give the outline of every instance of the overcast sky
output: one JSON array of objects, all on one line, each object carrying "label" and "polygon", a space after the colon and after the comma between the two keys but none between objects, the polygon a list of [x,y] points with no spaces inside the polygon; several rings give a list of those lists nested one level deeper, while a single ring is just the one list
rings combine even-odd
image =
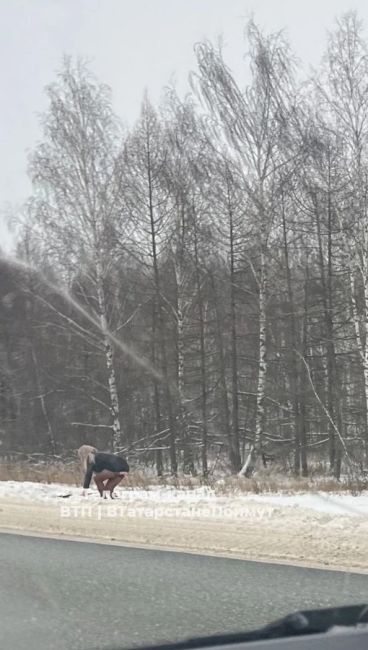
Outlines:
[{"label": "overcast sky", "polygon": [[[335,16],[354,8],[368,26],[368,0],[0,0],[0,65],[1,77],[0,132],[0,206],[2,213],[7,203],[16,206],[22,203],[31,192],[27,176],[27,155],[40,137],[38,116],[47,106],[43,87],[53,80],[64,53],[87,58],[93,71],[99,79],[112,87],[115,111],[125,121],[132,123],[138,115],[143,90],[147,88],[153,101],[158,101],[163,86],[173,79],[177,81],[178,90],[183,92],[186,87],[189,71],[195,68],[193,45],[204,38],[215,40],[222,34],[225,45],[225,56],[240,82],[244,79],[243,58],[245,51],[243,33],[246,20],[252,12],[258,24],[269,32],[285,28],[294,50],[306,66],[317,65],[325,45],[326,30],[332,28]],[[11,237],[7,231],[4,217],[0,215],[0,247],[11,248]]]}]

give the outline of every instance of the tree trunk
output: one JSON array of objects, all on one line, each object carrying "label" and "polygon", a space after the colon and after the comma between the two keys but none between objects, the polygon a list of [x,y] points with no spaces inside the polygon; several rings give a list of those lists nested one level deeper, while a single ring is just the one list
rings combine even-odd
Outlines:
[{"label": "tree trunk", "polygon": [[[364,337],[363,337],[361,332],[359,315],[354,278],[353,269],[349,270],[350,293],[353,319],[354,328],[357,348],[360,361],[360,366],[362,370],[362,375],[364,395],[364,438],[365,458],[368,462],[368,363],[367,348],[368,322],[366,318]],[[368,288],[365,287],[365,301],[368,301]]]},{"label": "tree trunk", "polygon": [[[155,377],[153,381],[154,397],[155,429],[155,433],[158,433],[161,429],[161,418],[160,397],[160,393],[157,379]],[[157,355],[156,351],[157,343],[157,309],[156,302],[154,299],[152,313],[152,351],[151,356],[152,362],[152,366],[155,367],[157,362]],[[161,442],[159,438],[155,440],[158,448],[156,451],[156,470],[159,477],[163,476],[163,460],[162,449],[160,448]]]},{"label": "tree trunk", "polygon": [[301,464],[301,432],[302,426],[298,390],[299,383],[297,354],[297,335],[294,304],[294,297],[293,293],[291,272],[289,258],[289,248],[287,236],[287,232],[284,205],[284,198],[282,195],[282,217],[285,261],[286,267],[286,274],[288,294],[288,307],[290,315],[291,345],[290,355],[291,375],[291,381],[295,430],[294,439],[294,474],[299,476]]},{"label": "tree trunk", "polygon": [[189,424],[186,407],[185,387],[184,366],[184,354],[185,350],[184,331],[184,299],[182,293],[182,288],[183,284],[182,277],[182,271],[179,264],[174,261],[174,270],[176,282],[177,296],[176,312],[177,326],[177,380],[179,404],[178,412],[179,424],[181,435],[181,441],[183,452],[183,473],[195,475],[193,451],[190,438]]},{"label": "tree trunk", "polygon": [[256,404],[256,416],[254,440],[247,458],[243,466],[240,471],[240,475],[244,475],[245,477],[249,477],[253,474],[257,460],[262,454],[264,419],[265,409],[264,405],[267,369],[267,317],[266,313],[268,281],[265,254],[263,249],[261,255],[261,275],[259,285],[259,354],[258,377]]},{"label": "tree trunk", "polygon": [[[33,298],[34,290],[32,278],[29,274],[27,283],[30,294],[30,296],[25,298],[25,317],[27,325],[31,354],[33,368],[37,394],[37,398],[40,402],[42,414],[46,425],[47,433],[47,444],[49,451],[54,455],[56,451],[56,446],[54,434],[48,412],[45,396],[45,388],[42,381],[38,358],[36,351],[34,337],[33,328],[34,300]],[[30,263],[30,258],[28,240],[26,240],[25,245],[27,262]]]},{"label": "tree trunk", "polygon": [[241,468],[241,462],[239,436],[239,406],[238,383],[238,367],[237,344],[236,311],[235,280],[235,262],[234,239],[234,229],[233,212],[230,193],[229,181],[227,178],[227,196],[229,220],[230,256],[230,307],[231,329],[231,342],[232,382],[232,438],[234,461],[234,468],[238,473]]},{"label": "tree trunk", "polygon": [[363,364],[364,382],[365,405],[366,419],[365,451],[366,461],[368,461],[368,288],[367,261],[365,261],[364,275],[363,279],[364,293],[364,343],[362,351]]},{"label": "tree trunk", "polygon": [[176,423],[173,408],[173,403],[170,385],[170,380],[168,370],[166,344],[166,329],[162,305],[161,286],[158,260],[156,240],[156,227],[153,203],[151,170],[150,151],[149,139],[147,136],[147,172],[150,225],[150,230],[154,278],[155,296],[158,318],[160,349],[161,353],[162,371],[164,383],[166,403],[170,432],[170,457],[171,475],[177,476],[176,430]]},{"label": "tree trunk", "polygon": [[119,403],[114,363],[114,352],[108,333],[108,328],[106,312],[105,294],[103,284],[102,264],[97,256],[96,263],[96,274],[97,292],[99,311],[99,317],[101,329],[103,336],[106,364],[108,375],[109,392],[111,408],[110,409],[113,420],[112,429],[113,427],[113,438],[112,443],[113,451],[117,452],[121,446],[122,442],[120,419]]},{"label": "tree trunk", "polygon": [[38,360],[33,341],[31,339],[31,352],[35,376],[37,392],[37,396],[40,401],[42,413],[47,427],[47,432],[48,448],[52,454],[56,454],[56,445],[53,431],[48,413],[48,411],[44,394],[44,386],[42,385],[40,373]]},{"label": "tree trunk", "polygon": [[216,335],[218,352],[220,381],[222,408],[221,412],[223,427],[228,444],[229,450],[229,456],[232,473],[236,474],[238,471],[238,467],[236,453],[234,447],[230,422],[230,417],[227,385],[226,378],[225,362],[221,327],[220,314],[217,296],[214,276],[211,271],[210,276],[214,297],[216,329]]},{"label": "tree trunk", "polygon": [[201,457],[202,473],[204,478],[208,478],[207,438],[208,436],[207,427],[207,397],[206,374],[206,357],[205,334],[205,328],[204,309],[199,261],[198,244],[198,237],[196,219],[194,219],[194,242],[195,264],[195,275],[197,292],[200,342],[200,366],[201,388],[201,403],[202,425]]},{"label": "tree trunk", "polygon": [[343,435],[340,402],[341,393],[339,383],[334,339],[333,310],[332,281],[332,215],[330,189],[328,189],[328,257],[327,282],[324,261],[319,209],[316,200],[315,209],[317,228],[320,267],[325,327],[325,346],[327,358],[327,408],[332,421],[328,421],[329,439],[329,457],[330,469],[336,478],[339,478],[338,473],[338,467],[336,464],[336,433],[332,422],[335,422],[337,428],[341,436]]},{"label": "tree trunk", "polygon": [[[307,424],[306,420],[307,416],[306,399],[306,393],[308,382],[307,373],[305,365],[301,360],[301,365],[299,375],[300,414],[301,420],[300,440],[301,454],[301,466],[302,476],[304,477],[308,476],[307,445]],[[302,334],[302,351],[303,359],[306,359],[308,350],[308,320],[309,300],[308,289],[309,275],[308,260],[307,258],[306,271],[306,276],[304,284],[304,296]]]}]

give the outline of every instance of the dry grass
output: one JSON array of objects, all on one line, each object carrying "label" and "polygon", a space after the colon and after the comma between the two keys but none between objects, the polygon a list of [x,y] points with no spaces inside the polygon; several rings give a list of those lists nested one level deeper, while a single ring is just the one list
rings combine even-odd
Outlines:
[{"label": "dry grass", "polygon": [[[148,475],[143,471],[136,471],[127,476],[123,483],[125,487],[147,490],[154,486],[164,486],[182,489],[193,489],[203,486],[207,486],[213,489],[218,495],[230,495],[236,493],[252,493],[256,494],[269,493],[289,493],[322,492],[331,493],[342,492],[357,494],[368,488],[368,482],[349,478],[338,481],[331,477],[321,475],[305,478],[295,478],[284,473],[260,470],[250,479],[233,476],[228,476],[224,478],[209,478],[205,480],[202,476],[193,477],[185,476],[173,477],[169,475],[161,477]],[[0,463],[0,481],[26,481],[48,483],[57,483],[76,486],[80,486],[82,481],[82,475],[78,464],[68,463],[31,464],[26,462],[8,463]]]},{"label": "dry grass", "polygon": [[22,462],[12,463],[9,462],[0,464],[0,481],[21,481],[40,482],[49,484],[52,483],[59,483],[71,485],[80,485],[81,479],[81,473],[78,465],[64,465],[60,463],[46,464],[39,465]]},{"label": "dry grass", "polygon": [[343,493],[358,494],[368,488],[368,485],[359,480],[348,479],[339,481],[330,477],[298,478],[282,475],[267,476],[263,477],[261,473],[249,479],[237,477],[228,477],[217,482],[214,486],[216,493],[221,494],[233,494],[234,492],[259,494],[266,493],[304,493],[308,492]]}]

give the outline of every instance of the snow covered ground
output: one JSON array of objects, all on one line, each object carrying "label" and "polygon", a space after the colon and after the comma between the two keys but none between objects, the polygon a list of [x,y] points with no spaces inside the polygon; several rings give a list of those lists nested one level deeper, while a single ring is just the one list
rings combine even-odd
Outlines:
[{"label": "snow covered ground", "polygon": [[355,496],[347,494],[306,493],[286,494],[217,494],[211,488],[183,489],[153,486],[149,489],[117,488],[117,500],[101,500],[95,488],[89,490],[87,496],[83,498],[81,488],[62,485],[25,482],[3,481],[0,485],[0,529],[94,538],[147,546],[154,546],[262,560],[289,562],[307,565],[368,571],[368,492]]},{"label": "snow covered ground", "polygon": [[[203,487],[192,489],[153,486],[148,489],[131,489],[117,488],[116,493],[120,503],[124,502],[128,504],[143,503],[149,506],[167,506],[220,507],[234,509],[234,517],[237,508],[241,509],[249,504],[259,504],[261,510],[265,505],[315,511],[319,513],[349,517],[368,517],[368,492],[355,496],[347,494],[328,494],[320,492],[289,494],[248,494],[218,495],[210,488]],[[53,503],[62,499],[68,499],[68,504],[74,503],[87,504],[95,501],[100,502],[100,498],[96,489],[90,489],[84,498],[81,488],[67,486],[59,484],[47,484],[35,482],[0,481],[0,499],[8,497],[29,500],[36,502]]]}]

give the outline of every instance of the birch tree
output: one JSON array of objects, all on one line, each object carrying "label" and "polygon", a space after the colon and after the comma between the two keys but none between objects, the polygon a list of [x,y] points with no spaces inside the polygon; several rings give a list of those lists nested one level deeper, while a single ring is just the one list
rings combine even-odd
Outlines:
[{"label": "birch tree", "polygon": [[209,165],[211,172],[211,181],[209,190],[213,202],[212,211],[214,239],[219,252],[225,257],[228,272],[222,280],[228,283],[229,302],[226,306],[229,313],[230,329],[231,403],[227,406],[229,410],[231,431],[229,443],[231,468],[234,473],[239,472],[242,466],[240,448],[239,364],[238,353],[238,304],[239,296],[238,277],[243,256],[244,238],[244,216],[246,209],[243,192],[241,190],[241,178],[238,167],[225,156],[214,156]]},{"label": "birch tree", "polygon": [[188,324],[188,315],[193,299],[191,288],[195,272],[191,259],[193,236],[192,211],[195,193],[195,186],[193,171],[198,153],[198,134],[193,104],[189,101],[182,103],[174,92],[170,92],[167,97],[164,114],[167,118],[166,136],[168,140],[168,157],[166,169],[167,188],[170,193],[170,218],[168,226],[168,241],[170,261],[175,281],[176,297],[175,303],[172,307],[176,326],[178,409],[178,418],[180,425],[183,453],[183,468],[186,473],[195,473],[188,406],[185,377],[185,341]]},{"label": "birch tree", "polygon": [[88,278],[92,292],[89,302],[89,307],[99,320],[106,366],[113,434],[112,447],[118,450],[122,440],[121,422],[114,356],[114,348],[107,334],[109,329],[106,299],[106,287],[114,260],[114,239],[111,235],[116,220],[121,174],[119,154],[120,140],[118,125],[111,108],[110,94],[107,88],[95,81],[82,63],[72,64],[70,60],[65,60],[57,82],[46,88],[50,107],[42,119],[44,139],[31,156],[30,171],[37,198],[36,225],[42,232],[46,253],[61,268],[73,274],[81,267]]},{"label": "birch tree", "polygon": [[[152,309],[152,344],[151,357],[153,361],[157,361],[157,351],[159,353],[164,381],[164,389],[170,436],[170,461],[172,474],[177,474],[177,453],[176,449],[177,425],[175,414],[175,394],[172,389],[172,378],[169,371],[166,318],[164,308],[166,304],[162,277],[161,262],[167,240],[167,225],[169,209],[169,192],[164,181],[168,156],[166,140],[156,112],[146,96],[142,104],[141,116],[132,133],[127,140],[124,153],[126,187],[125,192],[125,200],[131,216],[136,227],[134,246],[152,281],[154,293]],[[159,388],[157,382],[154,382],[154,390],[156,429],[160,427],[161,415]],[[161,463],[159,454],[159,468]]]},{"label": "birch tree", "polygon": [[320,109],[325,119],[326,127],[332,130],[341,141],[344,153],[345,200],[339,204],[338,215],[340,226],[340,238],[342,255],[349,272],[351,293],[350,298],[358,351],[364,377],[365,409],[366,420],[365,431],[365,447],[368,454],[368,218],[368,49],[362,33],[362,25],[355,12],[346,13],[338,22],[336,30],[330,34],[328,48],[324,58],[324,65],[321,76],[316,82]]},{"label": "birch tree", "polygon": [[199,72],[197,81],[200,92],[214,116],[216,123],[229,144],[233,154],[243,170],[242,181],[243,189],[250,201],[249,219],[254,222],[253,234],[258,248],[258,259],[251,262],[258,288],[259,302],[259,356],[256,417],[254,440],[241,472],[247,476],[252,475],[256,460],[262,453],[265,410],[265,399],[267,368],[267,304],[269,280],[269,255],[275,218],[275,200],[278,190],[278,171],[284,163],[287,140],[287,126],[292,117],[293,109],[292,97],[293,93],[292,68],[289,48],[280,35],[264,37],[251,21],[246,28],[250,50],[249,55],[252,83],[243,93],[224,62],[221,54],[208,44],[201,44],[197,49]]}]

